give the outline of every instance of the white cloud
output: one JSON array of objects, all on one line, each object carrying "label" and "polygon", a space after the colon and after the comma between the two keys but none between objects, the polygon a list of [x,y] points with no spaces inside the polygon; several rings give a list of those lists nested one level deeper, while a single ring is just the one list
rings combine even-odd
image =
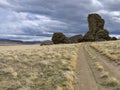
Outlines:
[{"label": "white cloud", "polygon": [[120,23],[120,11],[113,11],[103,10],[99,10],[101,11],[97,11],[97,13],[108,16],[109,18],[110,16],[110,19],[114,22]]},{"label": "white cloud", "polygon": [[118,34],[119,35],[115,34],[111,34],[110,36],[112,37],[116,37],[116,38],[120,39],[120,35]]},{"label": "white cloud", "polygon": [[51,40],[51,37],[41,36],[37,36],[29,35],[25,36],[27,35],[21,35],[7,34],[0,34],[0,38],[9,39],[16,40],[29,41],[38,41]]},{"label": "white cloud", "polygon": [[96,11],[98,12],[96,13],[104,14],[108,15],[109,13],[109,11],[103,9],[103,10]]},{"label": "white cloud", "polygon": [[112,11],[106,10],[102,9],[104,10],[100,10],[96,12],[98,13],[111,16],[120,16],[120,11]]},{"label": "white cloud", "polygon": [[[54,20],[49,17],[43,15],[35,14],[27,13],[19,12],[21,13],[15,12],[10,12],[12,13],[6,16],[3,17],[5,18],[4,22],[0,22],[1,25],[0,29],[1,29],[0,33],[4,34],[7,33],[14,34],[12,33],[17,34],[33,34],[33,35],[35,34],[42,33],[44,34],[45,32],[50,33],[51,31],[54,32],[54,29],[57,28],[62,29],[67,28],[67,24],[63,22],[56,20]],[[28,31],[27,33],[26,30]],[[26,29],[30,29],[28,30]],[[33,32],[35,33],[32,33]]]},{"label": "white cloud", "polygon": [[112,17],[113,21],[119,23],[120,23],[120,17]]},{"label": "white cloud", "polygon": [[0,5],[8,5],[6,6],[11,5],[6,1],[8,0],[0,0]]},{"label": "white cloud", "polygon": [[102,3],[100,1],[96,0],[92,0],[92,4],[96,7],[103,7]]},{"label": "white cloud", "polygon": [[109,13],[111,16],[120,16],[120,11],[113,11]]}]

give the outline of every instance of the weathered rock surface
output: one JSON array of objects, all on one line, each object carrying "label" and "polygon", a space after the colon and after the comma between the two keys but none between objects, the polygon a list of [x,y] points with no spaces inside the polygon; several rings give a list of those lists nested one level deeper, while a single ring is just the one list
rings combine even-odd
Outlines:
[{"label": "weathered rock surface", "polygon": [[111,37],[111,40],[117,40],[117,38],[115,37]]},{"label": "weathered rock surface", "polygon": [[71,42],[71,43],[75,43],[82,42],[83,36],[81,35],[76,35],[69,38]]},{"label": "weathered rock surface", "polygon": [[96,32],[95,37],[95,41],[100,41],[103,40],[101,41],[106,40],[110,40],[109,32],[107,30],[103,29],[104,30],[98,30],[100,31]]},{"label": "weathered rock surface", "polygon": [[104,26],[105,22],[104,19],[102,19],[100,15],[96,14],[89,14],[88,17],[89,30],[85,35],[83,39],[85,41],[97,41],[106,40],[110,40],[109,32],[105,29],[104,30]]},{"label": "weathered rock surface", "polygon": [[55,32],[53,35],[52,40],[54,44],[69,43],[70,43],[69,37],[68,39],[63,33],[59,32]]},{"label": "weathered rock surface", "polygon": [[41,42],[40,46],[41,44],[41,46],[46,45],[52,45],[54,43],[52,41],[46,40],[48,41]]}]

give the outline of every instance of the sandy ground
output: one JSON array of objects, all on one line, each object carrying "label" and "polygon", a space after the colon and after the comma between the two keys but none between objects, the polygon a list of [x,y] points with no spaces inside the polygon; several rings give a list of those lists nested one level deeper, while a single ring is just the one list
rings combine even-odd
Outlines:
[{"label": "sandy ground", "polygon": [[75,86],[75,90],[98,90],[98,86],[95,79],[89,66],[87,61],[86,54],[82,46],[79,51],[80,51],[79,54],[79,58],[76,72],[77,74],[76,82],[77,84]]}]

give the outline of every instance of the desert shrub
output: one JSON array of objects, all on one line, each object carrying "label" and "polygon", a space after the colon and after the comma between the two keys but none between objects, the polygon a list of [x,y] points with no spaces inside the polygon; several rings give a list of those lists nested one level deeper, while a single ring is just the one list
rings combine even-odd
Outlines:
[{"label": "desert shrub", "polygon": [[110,86],[114,87],[118,85],[119,83],[119,82],[116,78],[112,77],[109,78],[101,84],[103,85]]}]

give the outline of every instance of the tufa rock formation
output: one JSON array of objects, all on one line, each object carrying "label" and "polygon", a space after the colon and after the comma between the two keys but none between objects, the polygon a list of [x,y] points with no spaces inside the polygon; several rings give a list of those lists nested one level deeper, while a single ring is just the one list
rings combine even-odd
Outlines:
[{"label": "tufa rock formation", "polygon": [[89,30],[85,35],[83,39],[85,41],[99,41],[103,40],[101,41],[106,40],[110,40],[109,33],[105,28],[104,30],[104,26],[105,22],[104,19],[102,19],[100,15],[96,14],[89,14],[88,17]]},{"label": "tufa rock formation", "polygon": [[53,45],[53,42],[48,40],[46,41],[41,42],[40,46],[41,44],[41,46],[46,45]]},{"label": "tufa rock formation", "polygon": [[95,37],[95,41],[101,41],[110,40],[109,33],[107,30],[103,29],[104,30],[98,30],[100,31],[96,32]]},{"label": "tufa rock formation", "polygon": [[111,40],[117,40],[117,38],[115,37],[111,37]]},{"label": "tufa rock formation", "polygon": [[55,32],[53,35],[52,40],[54,44],[67,43],[77,43],[82,41],[83,37],[82,35],[76,35],[69,38],[66,37],[63,33],[59,32]]},{"label": "tufa rock formation", "polygon": [[84,36],[80,35],[76,35],[69,38],[66,37],[63,33],[59,32],[54,33],[52,39],[52,40],[54,44],[67,43],[76,43],[86,41],[101,41],[112,40],[116,40],[118,39],[114,37],[110,37],[109,34],[108,30],[104,29],[104,25],[105,23],[104,19],[102,19],[100,15],[96,14],[89,14],[88,16],[88,20],[89,30]]},{"label": "tufa rock formation", "polygon": [[82,42],[83,36],[81,35],[77,35],[73,36],[69,38],[71,43],[77,43]]},{"label": "tufa rock formation", "polygon": [[53,35],[52,40],[54,44],[69,43],[70,43],[70,41],[63,33],[59,32],[55,32]]}]

